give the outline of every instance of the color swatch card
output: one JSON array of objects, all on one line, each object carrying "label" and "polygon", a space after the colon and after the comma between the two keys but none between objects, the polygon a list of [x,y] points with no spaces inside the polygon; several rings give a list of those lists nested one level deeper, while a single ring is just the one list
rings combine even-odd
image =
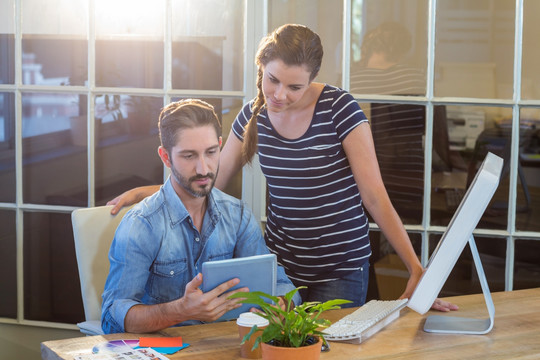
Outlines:
[{"label": "color swatch card", "polygon": [[155,350],[151,348],[140,348],[138,349],[133,349],[125,351],[120,351],[116,348],[115,351],[99,353],[95,353],[75,356],[73,360],[147,360],[151,359],[156,360],[168,360],[170,359]]},{"label": "color swatch card", "polygon": [[92,354],[74,356],[74,360],[146,360],[150,359],[159,360],[170,360],[165,356],[163,355],[155,349],[139,347],[139,340],[114,340],[99,344],[93,347]]}]

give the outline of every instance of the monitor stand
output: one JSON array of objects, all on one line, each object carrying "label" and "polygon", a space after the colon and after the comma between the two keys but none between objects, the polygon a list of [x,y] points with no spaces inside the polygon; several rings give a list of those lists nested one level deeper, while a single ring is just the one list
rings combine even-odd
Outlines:
[{"label": "monitor stand", "polygon": [[468,242],[470,247],[484,296],[489,315],[489,318],[485,319],[432,315],[427,318],[424,327],[424,331],[435,333],[458,334],[485,334],[491,331],[493,327],[495,310],[494,305],[482,265],[480,257],[473,236],[471,236]]}]

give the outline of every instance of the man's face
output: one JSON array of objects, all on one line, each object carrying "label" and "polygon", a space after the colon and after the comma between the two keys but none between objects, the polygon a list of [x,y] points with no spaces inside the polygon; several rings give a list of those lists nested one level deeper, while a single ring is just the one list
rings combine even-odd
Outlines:
[{"label": "man's face", "polygon": [[170,154],[160,147],[160,155],[165,164],[171,169],[173,186],[178,195],[182,198],[185,196],[196,197],[204,197],[208,195],[213,188],[219,168],[219,162],[221,139],[217,135],[213,126],[205,126],[180,130],[177,136],[177,141]]}]

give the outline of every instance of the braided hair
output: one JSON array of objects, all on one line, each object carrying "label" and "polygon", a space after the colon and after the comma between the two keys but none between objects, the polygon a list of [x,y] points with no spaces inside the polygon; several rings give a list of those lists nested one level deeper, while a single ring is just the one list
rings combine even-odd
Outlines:
[{"label": "braided hair", "polygon": [[243,135],[244,139],[242,147],[242,164],[251,163],[253,157],[257,150],[258,137],[257,128],[257,117],[264,108],[266,104],[262,88],[263,76],[263,68],[270,62],[274,60],[279,59],[289,66],[305,66],[310,73],[310,82],[315,78],[319,71],[322,62],[323,50],[320,38],[317,34],[304,25],[292,24],[287,24],[278,28],[261,40],[256,56],[255,62],[258,68],[257,80],[256,84],[257,88],[257,95],[251,107],[252,115],[247,124]]}]

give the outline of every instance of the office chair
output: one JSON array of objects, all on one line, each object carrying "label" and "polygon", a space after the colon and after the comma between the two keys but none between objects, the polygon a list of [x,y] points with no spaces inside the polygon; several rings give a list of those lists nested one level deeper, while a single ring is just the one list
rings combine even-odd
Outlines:
[{"label": "office chair", "polygon": [[[500,156],[504,159],[504,165],[502,170],[501,179],[508,175],[510,171],[511,145],[511,128],[505,127],[494,127],[483,130],[477,138],[473,155],[469,165],[467,181],[467,188],[471,182],[478,165],[479,159],[489,151]],[[516,212],[530,212],[532,201],[522,164],[521,155],[527,142],[530,141],[534,131],[530,129],[520,129],[519,143],[518,175],[525,200],[525,204],[516,208]],[[507,210],[509,204],[494,201],[490,209]]]},{"label": "office chair", "polygon": [[118,225],[124,215],[131,207],[124,208],[115,216],[110,214],[111,206],[101,206],[99,207],[77,209],[72,212],[72,222],[75,246],[85,317],[85,321],[77,324],[81,332],[87,335],[99,335],[103,334],[101,327],[101,297],[109,270],[108,252]]}]

